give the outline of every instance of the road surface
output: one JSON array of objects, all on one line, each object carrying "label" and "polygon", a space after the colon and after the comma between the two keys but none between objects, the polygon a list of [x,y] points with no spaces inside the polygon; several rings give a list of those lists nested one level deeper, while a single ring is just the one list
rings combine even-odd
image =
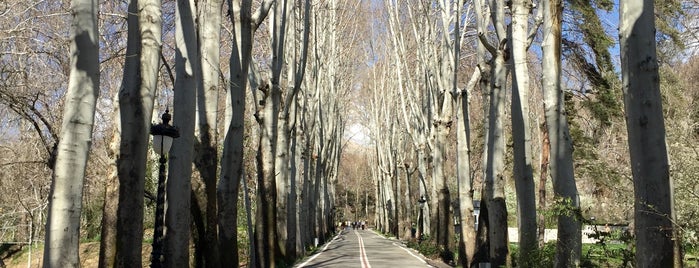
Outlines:
[{"label": "road surface", "polygon": [[405,248],[401,243],[382,237],[370,230],[359,230],[345,229],[332,240],[321,247],[321,251],[303,260],[300,264],[294,267],[300,268],[323,267],[356,267],[367,268],[398,267],[402,268],[415,267],[434,267],[427,264],[424,259],[413,250]]}]

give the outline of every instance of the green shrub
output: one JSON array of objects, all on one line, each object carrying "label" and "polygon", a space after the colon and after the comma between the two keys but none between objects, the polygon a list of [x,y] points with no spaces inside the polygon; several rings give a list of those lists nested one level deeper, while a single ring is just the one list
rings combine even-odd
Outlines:
[{"label": "green shrub", "polygon": [[515,267],[554,267],[555,253],[556,246],[555,242],[549,242],[551,243],[546,243],[543,247],[539,248],[530,255],[529,256],[525,256],[520,260],[518,244],[511,243],[510,246],[511,256]]},{"label": "green shrub", "polygon": [[422,240],[412,239],[407,242],[407,246],[416,250],[428,258],[434,259],[442,257],[442,251],[435,241],[431,239],[425,235]]}]

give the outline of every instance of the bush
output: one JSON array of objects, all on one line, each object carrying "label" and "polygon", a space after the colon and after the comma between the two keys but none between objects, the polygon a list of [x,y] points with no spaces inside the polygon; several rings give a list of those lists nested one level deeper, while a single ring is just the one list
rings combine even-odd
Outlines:
[{"label": "bush", "polygon": [[415,239],[411,239],[407,242],[407,246],[416,250],[426,257],[433,259],[442,257],[442,251],[435,241],[430,239],[425,235],[422,240]]},{"label": "bush", "polygon": [[[554,265],[556,245],[554,241],[550,243],[546,243],[543,247],[539,248],[529,256],[525,256],[522,260],[519,259],[519,255],[518,244],[511,244],[510,248],[511,252],[511,256],[515,267],[553,267]],[[520,261],[523,263],[516,263]]]}]

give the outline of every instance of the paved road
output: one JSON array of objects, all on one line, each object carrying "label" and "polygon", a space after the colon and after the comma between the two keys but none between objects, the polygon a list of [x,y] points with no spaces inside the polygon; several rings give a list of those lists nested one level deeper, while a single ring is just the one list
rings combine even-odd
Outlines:
[{"label": "paved road", "polygon": [[396,241],[390,240],[378,235],[370,230],[359,230],[345,229],[330,242],[321,247],[321,251],[303,260],[300,265],[294,266],[298,268],[305,267],[357,267],[366,268],[399,267],[403,268],[414,267],[432,267],[425,262],[415,251],[406,248]]}]

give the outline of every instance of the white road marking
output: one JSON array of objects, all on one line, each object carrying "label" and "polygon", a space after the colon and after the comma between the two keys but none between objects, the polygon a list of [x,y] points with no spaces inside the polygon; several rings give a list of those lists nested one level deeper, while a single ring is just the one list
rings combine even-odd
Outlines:
[{"label": "white road marking", "polygon": [[363,239],[357,231],[356,230],[354,231],[358,238],[360,251],[360,259],[361,267],[364,268],[371,268],[371,266],[366,255],[366,251],[364,246]]},{"label": "white road marking", "polygon": [[327,249],[330,244],[339,238],[340,234],[338,234],[329,242],[323,247],[321,251],[311,257],[303,263],[296,267],[301,268],[305,266],[310,262],[316,258]]},{"label": "white road marking", "polygon": [[412,253],[411,251],[399,244],[394,242],[393,245],[405,251],[409,254],[417,259],[423,263],[427,264],[428,267],[434,267],[430,265],[424,260],[424,259]]}]

